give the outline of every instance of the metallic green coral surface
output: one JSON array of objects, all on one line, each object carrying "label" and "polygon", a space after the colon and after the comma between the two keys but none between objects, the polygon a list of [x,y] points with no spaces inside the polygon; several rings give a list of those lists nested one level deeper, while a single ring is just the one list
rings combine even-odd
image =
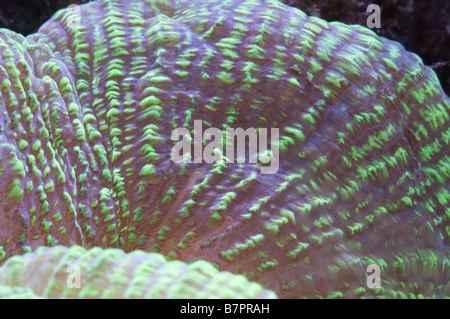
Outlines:
[{"label": "metallic green coral surface", "polygon": [[[242,0],[207,1],[195,0],[102,0],[80,6],[76,17],[73,10],[60,11],[35,34],[26,38],[5,29],[0,30],[0,261],[0,279],[9,284],[0,288],[1,294],[37,295],[48,287],[48,295],[89,296],[94,290],[69,291],[53,278],[38,284],[21,276],[36,261],[47,267],[46,261],[76,250],[85,263],[108,255],[125,275],[143,253],[129,253],[136,250],[159,253],[158,262],[172,269],[162,258],[190,263],[199,260],[209,261],[208,268],[240,274],[285,298],[332,298],[373,297],[396,298],[449,297],[450,191],[450,100],[443,92],[434,72],[396,42],[378,37],[366,28],[326,22],[276,1]],[[261,175],[260,164],[225,162],[176,164],[171,160],[172,130],[183,127],[193,130],[194,120],[202,120],[204,128],[280,128],[278,173]],[[366,266],[376,263],[381,269],[381,288],[368,288]],[[37,247],[55,245],[55,255]],[[108,273],[99,279],[108,291]],[[196,265],[177,264],[184,272]],[[23,259],[11,257],[34,251]],[[172,296],[168,289],[159,296]],[[125,254],[105,248],[120,248]],[[214,291],[221,297],[228,292]],[[59,246],[78,246],[67,250]]]}]

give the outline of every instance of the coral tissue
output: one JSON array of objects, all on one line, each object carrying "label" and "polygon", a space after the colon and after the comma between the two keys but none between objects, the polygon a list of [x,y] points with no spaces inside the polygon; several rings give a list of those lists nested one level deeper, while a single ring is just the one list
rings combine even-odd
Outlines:
[{"label": "coral tissue", "polygon": [[[119,285],[154,262],[170,271],[178,267],[188,274],[206,270],[205,276],[232,276],[227,271],[238,275],[235,280],[249,287],[250,297],[274,296],[252,281],[284,298],[305,297],[385,297],[392,298],[449,296],[450,178],[450,99],[444,94],[433,71],[397,43],[378,37],[366,28],[326,22],[276,1],[240,0],[101,0],[59,12],[35,34],[25,37],[4,29],[0,30],[0,259],[0,280],[5,290],[21,295],[72,296],[57,278],[41,276],[42,283],[15,278],[26,269],[39,269],[68,256],[86,266],[97,257],[120,266],[118,273],[91,283],[92,290],[77,291],[79,297],[115,296],[109,285]],[[205,128],[279,128],[279,171],[275,174],[260,174],[261,163],[230,163],[222,159],[213,163],[173,163],[171,132],[176,128],[193,128],[194,120],[201,120]],[[137,283],[134,290],[121,296],[175,296],[161,288],[161,282]],[[374,263],[381,268],[381,288],[368,288],[366,267]],[[247,293],[239,287],[229,288],[239,297]],[[150,291],[157,284],[157,293],[138,294],[141,290]],[[204,289],[220,290],[214,282]],[[59,246],[47,250],[40,246]]]}]

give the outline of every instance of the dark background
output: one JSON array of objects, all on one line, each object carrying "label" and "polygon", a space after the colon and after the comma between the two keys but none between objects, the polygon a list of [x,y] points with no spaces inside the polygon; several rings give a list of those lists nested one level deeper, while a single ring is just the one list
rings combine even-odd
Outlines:
[{"label": "dark background", "polygon": [[[310,15],[314,15],[329,21],[339,21],[349,24],[358,24],[366,26],[366,19],[370,14],[365,11],[369,4],[378,4],[381,8],[381,29],[373,29],[377,34],[402,43],[408,51],[412,51],[420,56],[426,64],[435,70],[446,93],[450,96],[450,0],[281,0],[287,4],[298,8]],[[7,28],[26,35],[33,33],[58,10],[72,4],[83,4],[90,0],[0,0],[0,28]]]}]

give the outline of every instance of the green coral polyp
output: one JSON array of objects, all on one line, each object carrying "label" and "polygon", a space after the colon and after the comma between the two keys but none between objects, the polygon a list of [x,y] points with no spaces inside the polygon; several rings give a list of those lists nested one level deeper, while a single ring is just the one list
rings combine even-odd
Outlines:
[{"label": "green coral polyp", "polygon": [[[0,278],[0,297],[21,298],[138,298],[203,298],[207,297],[226,298],[234,297],[247,298],[275,298],[275,293],[263,289],[260,285],[249,282],[240,275],[234,275],[228,272],[220,272],[207,262],[199,261],[190,264],[186,264],[179,261],[167,261],[159,254],[153,253],[135,252],[127,254],[117,249],[110,249],[104,250],[97,248],[88,251],[76,246],[71,248],[62,247],[48,248],[41,247],[35,252],[28,254],[23,257],[18,256],[10,259],[1,269]],[[67,266],[76,263],[82,272],[83,279],[90,278],[89,283],[83,285],[79,288],[71,288],[66,284]],[[21,292],[26,288],[30,288],[29,295],[24,296]],[[4,249],[0,246],[0,260],[4,258]],[[40,273],[34,273],[35,265],[40,265]],[[169,274],[176,273],[181,276],[181,281]],[[29,282],[23,279],[30,276],[34,278]],[[172,288],[167,291],[163,288],[168,284]],[[66,261],[62,264],[57,264],[60,259]],[[105,288],[105,281],[110,285]]]},{"label": "green coral polyp", "polygon": [[[433,71],[397,43],[379,37],[365,28],[323,21],[274,0],[197,0],[101,0],[80,6],[80,27],[70,27],[68,11],[59,12],[36,33],[26,38],[7,30],[0,30],[1,61],[0,138],[0,259],[0,292],[37,296],[35,284],[52,287],[44,297],[147,297],[202,296],[213,290],[218,297],[274,297],[259,285],[245,281],[240,273],[276,292],[282,298],[304,297],[321,298],[381,297],[396,298],[448,297],[450,222],[449,168],[450,102],[442,90]],[[194,120],[200,120],[207,128],[280,128],[280,140],[268,146],[279,146],[279,173],[260,175],[259,164],[226,162],[174,164],[171,160],[172,130],[183,127],[192,133]],[[76,292],[47,276],[62,258],[77,258],[85,266],[95,264],[97,255],[105,258],[88,284]],[[11,283],[6,273],[31,271],[35,262],[41,262],[45,271],[40,280]],[[366,286],[367,266],[374,263],[381,267],[382,288],[372,289]],[[165,274],[192,270],[194,275],[180,278],[177,290],[168,289]],[[123,270],[141,266],[154,270],[152,280]],[[110,279],[108,288],[93,279],[101,272]],[[125,282],[138,283],[125,292],[120,289]],[[146,296],[141,293],[146,284],[153,285]],[[163,256],[185,262],[166,262]],[[155,251],[159,254],[131,251]],[[198,289],[206,281],[210,286]],[[200,266],[192,261],[203,259]]]}]

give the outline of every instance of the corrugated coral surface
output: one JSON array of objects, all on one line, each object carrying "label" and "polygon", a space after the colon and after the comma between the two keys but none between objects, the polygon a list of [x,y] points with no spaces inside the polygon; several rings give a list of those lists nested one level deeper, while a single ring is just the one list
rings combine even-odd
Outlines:
[{"label": "corrugated coral surface", "polygon": [[[200,258],[216,264],[220,269],[242,274],[276,292],[279,297],[412,297],[448,295],[448,253],[450,229],[449,181],[450,105],[432,70],[424,66],[419,57],[405,51],[398,43],[378,37],[365,28],[325,22],[275,1],[101,1],[81,6],[80,25],[75,27],[73,13],[62,10],[35,34],[26,38],[4,30],[0,32],[1,77],[0,155],[0,260],[44,246],[77,245],[121,248],[126,252],[141,249],[189,262]],[[260,174],[260,164],[228,163],[174,164],[170,158],[172,129],[179,127],[193,128],[193,120],[202,119],[204,128],[280,128],[280,168],[275,175]],[[382,288],[370,289],[366,286],[366,267],[374,262],[382,267]]]}]

